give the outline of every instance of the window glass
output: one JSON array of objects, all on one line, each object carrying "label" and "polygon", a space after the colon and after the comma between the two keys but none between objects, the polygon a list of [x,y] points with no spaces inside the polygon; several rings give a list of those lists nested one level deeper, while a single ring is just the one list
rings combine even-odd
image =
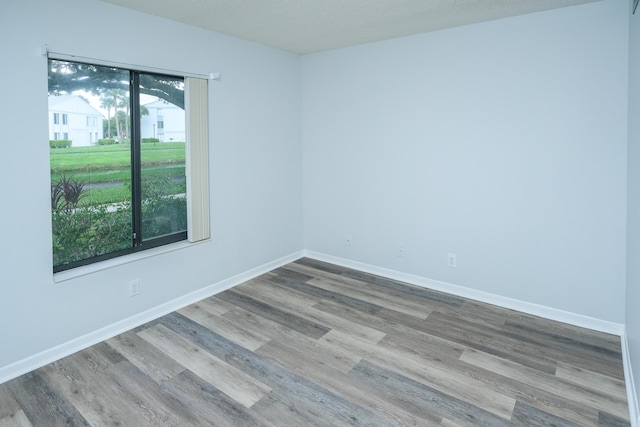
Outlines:
[{"label": "window glass", "polygon": [[[70,140],[70,147],[50,144],[51,197],[54,271],[59,271],[164,244],[186,239],[185,150],[184,78],[142,73],[133,70],[49,59],[49,111],[68,111],[62,114],[62,124],[75,123],[63,138]],[[174,120],[161,139],[152,125],[156,119],[150,116],[158,105],[176,112]],[[50,134],[57,140],[60,134],[51,129]],[[98,132],[94,132],[93,121],[97,121]],[[53,112],[55,126],[58,113]]]},{"label": "window glass", "polygon": [[[140,93],[141,115],[141,163],[142,193],[142,237],[144,241],[179,232],[187,232],[186,202],[185,151],[186,132],[184,108],[163,99],[150,100],[148,96]],[[140,83],[143,88],[162,86],[171,87],[184,106],[184,79],[150,74],[140,74]],[[165,116],[161,133],[156,134],[152,125],[159,111]]]}]

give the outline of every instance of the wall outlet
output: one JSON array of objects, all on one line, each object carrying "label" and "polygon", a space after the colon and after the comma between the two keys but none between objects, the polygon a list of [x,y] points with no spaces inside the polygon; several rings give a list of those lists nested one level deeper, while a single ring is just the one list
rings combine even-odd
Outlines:
[{"label": "wall outlet", "polygon": [[399,257],[405,257],[406,252],[405,248],[403,244],[399,244],[398,246],[397,255]]},{"label": "wall outlet", "polygon": [[449,252],[447,259],[447,263],[448,267],[453,268],[457,268],[457,261],[456,254],[450,253]]},{"label": "wall outlet", "polygon": [[353,240],[351,234],[346,234],[345,237],[345,245],[348,246],[352,246]]},{"label": "wall outlet", "polygon": [[140,286],[139,281],[140,280],[136,279],[129,282],[129,296],[132,297],[138,295],[140,291]]}]

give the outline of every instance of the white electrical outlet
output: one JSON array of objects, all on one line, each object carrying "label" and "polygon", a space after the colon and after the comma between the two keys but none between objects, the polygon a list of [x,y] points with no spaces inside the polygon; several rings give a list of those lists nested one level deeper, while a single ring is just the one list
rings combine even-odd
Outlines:
[{"label": "white electrical outlet", "polygon": [[138,295],[140,291],[140,284],[138,279],[136,279],[129,282],[129,296],[132,297]]},{"label": "white electrical outlet", "polygon": [[453,268],[457,268],[457,259],[456,254],[450,253],[449,252],[447,259],[448,267]]},{"label": "white electrical outlet", "polygon": [[400,257],[404,257],[406,252],[403,244],[399,244],[398,247],[397,256]]},{"label": "white electrical outlet", "polygon": [[345,245],[348,246],[352,246],[353,240],[351,234],[346,234],[345,237]]}]

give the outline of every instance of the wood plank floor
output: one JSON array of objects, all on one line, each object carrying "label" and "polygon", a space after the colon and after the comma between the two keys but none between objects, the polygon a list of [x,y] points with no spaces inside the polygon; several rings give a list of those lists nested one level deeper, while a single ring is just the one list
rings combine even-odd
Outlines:
[{"label": "wood plank floor", "polygon": [[619,338],[472,301],[309,259],[304,258],[241,285],[0,385],[0,426],[207,426],[578,426],[629,426],[629,420]]}]

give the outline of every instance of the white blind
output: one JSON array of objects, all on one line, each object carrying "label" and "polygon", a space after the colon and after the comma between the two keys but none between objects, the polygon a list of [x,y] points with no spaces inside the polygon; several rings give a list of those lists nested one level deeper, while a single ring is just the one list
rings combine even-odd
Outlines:
[{"label": "white blind", "polygon": [[187,193],[188,241],[195,242],[210,238],[209,196],[208,145],[208,83],[205,79],[185,77],[185,86],[186,138],[187,136],[186,157]]}]

